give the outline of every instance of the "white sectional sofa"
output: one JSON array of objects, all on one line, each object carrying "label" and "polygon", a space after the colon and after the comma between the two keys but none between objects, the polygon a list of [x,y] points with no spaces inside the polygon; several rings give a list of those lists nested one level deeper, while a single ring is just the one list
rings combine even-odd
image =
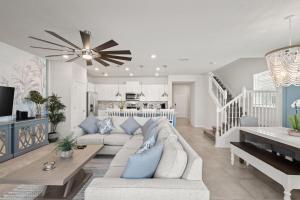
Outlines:
[{"label": "white sectional sofa", "polygon": [[[114,125],[118,127],[109,135],[92,134],[84,135],[82,131],[79,130],[75,131],[75,135],[79,138],[77,140],[79,144],[105,144],[104,149],[98,153],[101,154],[115,154],[108,170],[103,178],[95,178],[86,189],[85,194],[85,199],[88,200],[178,200],[209,200],[209,192],[202,180],[202,160],[199,156],[184,139],[171,124],[167,123],[167,126],[164,127],[164,133],[168,132],[177,136],[179,142],[187,154],[187,165],[181,178],[177,179],[154,178],[148,179],[128,179],[120,178],[127,163],[129,156],[135,153],[142,144],[143,142],[143,138],[142,134],[139,134],[139,129],[134,136],[127,135],[118,126],[127,119],[123,117],[113,117]],[[144,118],[142,119],[136,119],[142,126],[148,119]],[[159,133],[158,140],[162,139],[163,136]]]}]

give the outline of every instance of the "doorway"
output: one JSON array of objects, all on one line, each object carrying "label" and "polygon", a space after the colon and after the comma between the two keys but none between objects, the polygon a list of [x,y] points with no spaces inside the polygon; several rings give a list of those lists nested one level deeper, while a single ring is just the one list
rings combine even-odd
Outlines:
[{"label": "doorway", "polygon": [[190,121],[191,115],[191,84],[189,83],[173,83],[172,88],[172,98],[173,106],[175,109],[177,118],[181,118],[186,119],[189,121]]}]

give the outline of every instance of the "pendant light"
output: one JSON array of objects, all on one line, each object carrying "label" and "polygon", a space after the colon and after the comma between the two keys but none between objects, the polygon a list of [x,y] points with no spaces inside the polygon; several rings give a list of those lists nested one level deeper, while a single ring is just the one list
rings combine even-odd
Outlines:
[{"label": "pendant light", "polygon": [[115,96],[118,98],[121,98],[122,96],[120,92],[119,91],[119,80],[117,85],[118,87],[118,91]]},{"label": "pendant light", "polygon": [[271,73],[271,75],[276,87],[285,86],[295,85],[296,86],[300,86],[300,45],[292,45],[292,18],[296,16],[292,15],[285,17],[286,18],[284,19],[289,21],[289,46],[274,50],[270,52],[265,55],[267,61],[268,67]]},{"label": "pendant light", "polygon": [[[117,99],[121,99],[122,96],[122,94],[119,92],[119,79],[117,83],[118,91],[117,91],[116,95],[115,95]],[[119,69],[119,68],[118,68]],[[118,71],[119,71],[119,70]]]},{"label": "pendant light", "polygon": [[168,97],[168,95],[165,90],[165,84],[164,86],[164,94],[163,92],[162,97]]},{"label": "pendant light", "polygon": [[141,85],[140,93],[139,96],[143,98],[145,97],[145,95],[142,90],[142,81],[140,85]]}]

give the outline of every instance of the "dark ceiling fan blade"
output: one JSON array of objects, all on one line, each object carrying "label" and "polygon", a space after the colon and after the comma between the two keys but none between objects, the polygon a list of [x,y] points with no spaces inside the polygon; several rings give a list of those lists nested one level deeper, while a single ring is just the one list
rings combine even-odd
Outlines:
[{"label": "dark ceiling fan blade", "polygon": [[102,51],[98,53],[105,54],[127,54],[131,55],[131,54],[130,50],[117,50],[113,51]]},{"label": "dark ceiling fan blade", "polygon": [[91,36],[89,32],[85,31],[80,31],[81,38],[82,40],[84,50],[85,49],[90,49],[91,47],[90,40],[90,36]]},{"label": "dark ceiling fan blade", "polygon": [[60,36],[54,32],[46,30],[44,31],[55,37],[61,40],[70,45],[79,50],[81,50],[81,48],[74,44],[64,38]]},{"label": "dark ceiling fan blade", "polygon": [[48,41],[38,38],[31,36],[29,36],[29,38],[40,41],[54,45],[66,48],[71,49],[73,51],[75,51],[75,49],[62,45],[52,42]]},{"label": "dark ceiling fan blade", "polygon": [[57,57],[65,55],[75,55],[73,54],[59,54],[55,55],[50,55],[44,56],[48,58],[49,57]]},{"label": "dark ceiling fan blade", "polygon": [[102,57],[100,58],[109,62],[114,63],[118,65],[122,65],[125,63],[115,60],[105,57]]},{"label": "dark ceiling fan blade", "polygon": [[71,62],[76,60],[80,58],[80,56],[78,54],[77,57],[75,57],[66,61],[67,62]]},{"label": "dark ceiling fan blade", "polygon": [[47,50],[61,51],[66,52],[75,52],[72,50],[73,51],[60,49],[50,48],[44,47],[30,46],[32,48],[42,49]]},{"label": "dark ceiling fan blade", "polygon": [[92,49],[95,50],[93,51],[100,52],[102,50],[113,47],[119,44],[113,40],[110,40]]},{"label": "dark ceiling fan blade", "polygon": [[94,60],[95,60],[106,67],[109,66],[109,63],[108,63],[104,61],[100,59],[102,58],[94,58]]},{"label": "dark ceiling fan blade", "polygon": [[92,62],[92,60],[86,60],[86,63],[88,66],[93,65]]},{"label": "dark ceiling fan blade", "polygon": [[100,57],[102,58],[111,58],[121,60],[131,61],[132,59],[132,57],[125,57],[121,56],[107,55],[106,56],[105,54]]}]

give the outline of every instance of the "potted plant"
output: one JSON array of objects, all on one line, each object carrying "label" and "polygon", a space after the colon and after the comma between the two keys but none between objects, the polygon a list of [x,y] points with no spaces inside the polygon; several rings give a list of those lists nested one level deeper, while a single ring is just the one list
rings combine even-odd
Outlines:
[{"label": "potted plant", "polygon": [[300,99],[292,103],[291,107],[294,108],[295,108],[295,115],[291,116],[288,117],[288,120],[292,128],[288,132],[288,134],[292,136],[296,136],[300,137],[300,117],[298,113],[298,109],[300,106]]},{"label": "potted plant", "polygon": [[119,104],[119,107],[121,111],[125,108],[126,101],[125,103],[125,101],[121,101]]},{"label": "potted plant", "polygon": [[70,138],[72,137],[68,136],[59,141],[57,145],[57,149],[59,152],[60,157],[63,158],[71,158],[73,154],[73,150],[76,146],[76,139],[74,138]]},{"label": "potted plant", "polygon": [[47,102],[47,98],[45,98],[40,94],[41,93],[35,90],[31,91],[30,90],[28,97],[25,98],[25,99],[30,101],[34,103],[35,103],[36,109],[36,118],[42,117],[41,116],[42,105],[46,102]]},{"label": "potted plant", "polygon": [[61,97],[59,97],[55,94],[52,94],[52,95],[48,97],[48,107],[47,105],[48,111],[48,116],[50,123],[50,131],[48,135],[48,138],[49,142],[55,142],[58,138],[58,134],[56,131],[58,124],[65,121],[66,117],[65,118],[64,110],[66,106],[60,101]]}]

